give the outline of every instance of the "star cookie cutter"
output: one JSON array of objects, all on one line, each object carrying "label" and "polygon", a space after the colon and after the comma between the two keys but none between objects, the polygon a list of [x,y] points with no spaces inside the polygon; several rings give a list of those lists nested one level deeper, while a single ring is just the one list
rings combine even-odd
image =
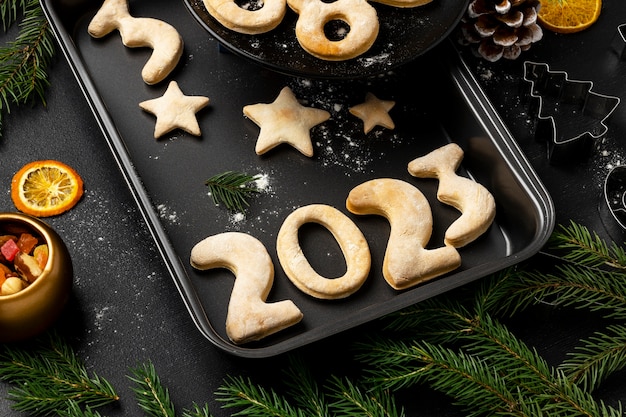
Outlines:
[{"label": "star cookie cutter", "polygon": [[626,59],[626,24],[622,24],[617,27],[617,31],[612,40],[611,45],[612,50],[615,51],[620,59]]},{"label": "star cookie cutter", "polygon": [[535,140],[542,142],[547,142],[547,150],[549,162],[554,165],[566,163],[578,162],[589,156],[595,141],[605,136],[608,130],[606,122],[621,100],[617,97],[599,94],[592,91],[593,85],[591,81],[570,80],[567,73],[562,71],[551,71],[547,64],[526,61],[524,65],[524,80],[530,83],[531,112],[536,117],[535,134]]},{"label": "star cookie cutter", "polygon": [[606,229],[613,238],[620,242],[624,241],[626,237],[626,166],[622,165],[618,165],[610,170],[605,179],[603,191],[604,195],[604,199],[600,202],[599,207],[600,217]]}]

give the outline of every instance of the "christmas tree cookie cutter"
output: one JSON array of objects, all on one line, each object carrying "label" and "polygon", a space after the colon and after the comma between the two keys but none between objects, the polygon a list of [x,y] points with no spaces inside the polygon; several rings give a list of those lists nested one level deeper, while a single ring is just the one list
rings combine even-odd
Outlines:
[{"label": "christmas tree cookie cutter", "polygon": [[590,81],[570,80],[567,73],[562,71],[552,71],[547,64],[527,61],[524,64],[524,80],[530,83],[530,114],[535,117],[535,140],[547,143],[548,158],[551,164],[558,164],[579,162],[590,155],[594,142],[604,137],[608,130],[607,121],[619,103],[620,98],[596,93],[592,89],[594,84]]},{"label": "christmas tree cookie cutter", "polygon": [[605,179],[603,190],[604,198],[599,204],[600,217],[606,230],[608,231],[612,238],[619,242],[623,242],[626,237],[626,166],[622,165],[618,165],[610,170]]},{"label": "christmas tree cookie cutter", "polygon": [[620,59],[626,59],[626,24],[622,24],[617,27],[617,33],[615,34],[611,43],[611,47],[617,54]]}]

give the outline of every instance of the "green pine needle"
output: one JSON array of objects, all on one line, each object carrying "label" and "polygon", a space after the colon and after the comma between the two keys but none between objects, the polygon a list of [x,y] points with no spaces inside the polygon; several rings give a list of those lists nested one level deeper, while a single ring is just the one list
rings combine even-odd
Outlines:
[{"label": "green pine needle", "polygon": [[252,194],[260,192],[259,188],[253,183],[261,177],[259,176],[251,176],[243,173],[232,171],[228,171],[221,174],[218,174],[208,179],[205,183],[209,188],[209,192],[215,204],[218,205],[223,204],[228,210],[242,212],[249,206],[248,197]]},{"label": "green pine needle", "polygon": [[562,255],[565,260],[589,267],[601,267],[606,266],[618,269],[622,269],[626,270],[626,253],[625,249],[614,242],[608,243],[604,241],[595,233],[590,232],[587,228],[572,221],[569,226],[562,226],[552,235],[548,244],[550,248],[565,251]]},{"label": "green pine needle", "polygon": [[591,392],[595,389],[613,373],[626,367],[626,325],[609,325],[603,332],[597,332],[588,339],[583,341],[583,345],[578,347],[575,352],[569,353],[568,358],[562,363],[560,367],[571,381],[575,382],[587,391]]},{"label": "green pine needle", "polygon": [[139,406],[148,416],[155,417],[176,417],[175,410],[167,389],[162,385],[160,380],[152,363],[147,363],[132,370],[133,375],[128,378],[136,384],[132,389]]},{"label": "green pine needle", "polygon": [[45,88],[49,85],[48,76],[46,69],[55,52],[54,38],[51,32],[49,24],[44,15],[38,0],[9,0],[1,2],[0,11],[5,29],[22,15],[17,38],[0,49],[0,129],[1,127],[4,113],[10,113],[11,107],[27,104],[33,97],[37,96],[45,106]]},{"label": "green pine needle", "polygon": [[120,400],[112,386],[105,380],[95,375],[89,376],[85,368],[73,351],[58,335],[50,334],[47,338],[43,338],[37,341],[32,349],[25,349],[19,346],[7,345],[0,347],[0,379],[15,384],[8,392],[8,398],[14,402],[13,408],[19,411],[43,415],[51,415],[59,410],[66,410],[68,401],[73,401],[77,403],[96,407]]},{"label": "green pine needle", "polygon": [[254,384],[251,380],[241,377],[231,376],[226,379],[223,385],[219,387],[216,393],[218,401],[224,402],[224,408],[238,408],[240,410],[230,415],[235,416],[262,417],[272,416],[279,417],[304,417],[307,415],[300,410],[293,407],[284,397],[277,394],[275,390],[268,390],[261,386]]}]

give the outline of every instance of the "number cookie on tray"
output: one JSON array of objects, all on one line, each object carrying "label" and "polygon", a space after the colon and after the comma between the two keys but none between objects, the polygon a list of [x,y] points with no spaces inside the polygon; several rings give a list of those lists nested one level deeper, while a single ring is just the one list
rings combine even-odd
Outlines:
[{"label": "number cookie on tray", "polygon": [[[358,56],[369,50],[374,43],[379,33],[379,22],[376,10],[365,0],[338,0],[331,2],[327,2],[320,0],[287,0],[287,4],[299,15],[296,24],[296,37],[302,48],[314,56],[323,60],[336,61],[347,60]],[[344,36],[339,39],[330,39],[325,32],[325,26],[332,21],[340,21],[345,23],[348,27]]]},{"label": "number cookie on tray", "polygon": [[433,224],[432,212],[428,201],[419,189],[405,181],[388,178],[381,178],[364,182],[351,190],[346,201],[346,207],[350,212],[360,215],[381,215],[389,221],[391,230],[383,261],[383,276],[391,287],[398,290],[405,289],[439,276],[456,269],[461,263],[460,255],[454,247],[448,245],[432,249],[425,249],[431,237]]},{"label": "number cookie on tray", "polygon": [[424,156],[415,159],[408,164],[408,170],[411,175],[422,178],[437,178],[439,182],[437,197],[441,202],[453,206],[461,212],[461,216],[449,226],[445,234],[445,243],[460,248],[475,240],[480,236],[485,233],[495,219],[496,207],[494,198],[484,186],[468,178],[457,175],[456,172],[464,156],[464,152],[458,144],[451,143],[435,150]]},{"label": "number cookie on tray", "polygon": [[178,64],[183,51],[183,41],[177,30],[172,26],[160,20],[152,18],[137,18],[130,15],[128,8],[127,0],[105,0],[101,7],[91,21],[88,27],[88,33],[95,38],[102,38],[117,29],[122,39],[123,44],[128,47],[149,47],[153,49],[151,56],[144,66],[142,72],[142,77],[145,83],[152,85],[164,80]]},{"label": "number cookie on tray", "polygon": [[240,344],[261,339],[293,325],[301,321],[303,314],[292,301],[286,300],[270,303],[265,302],[273,285],[274,273],[273,263],[263,244],[252,236],[238,232],[226,232],[206,238],[195,245],[191,251],[190,262],[193,267],[200,270],[216,268],[226,268],[235,274],[235,282],[229,302],[226,323],[226,331],[229,338],[236,344]]}]

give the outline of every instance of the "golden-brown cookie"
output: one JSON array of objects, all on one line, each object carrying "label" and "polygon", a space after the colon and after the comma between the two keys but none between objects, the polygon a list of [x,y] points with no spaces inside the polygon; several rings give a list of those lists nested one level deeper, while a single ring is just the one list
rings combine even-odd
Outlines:
[{"label": "golden-brown cookie", "polygon": [[422,178],[437,178],[439,182],[437,197],[441,202],[453,206],[461,212],[461,216],[449,226],[445,234],[445,243],[458,248],[462,247],[473,241],[486,232],[495,219],[496,209],[495,201],[491,193],[482,185],[468,178],[457,175],[456,172],[464,156],[463,150],[457,144],[451,143],[435,150],[424,156],[415,159],[408,164],[408,170],[411,175]]},{"label": "golden-brown cookie", "polygon": [[142,109],[153,114],[157,117],[154,133],[154,137],[158,138],[167,133],[175,129],[179,128],[195,136],[201,136],[201,131],[195,114],[209,104],[209,98],[202,96],[185,96],[180,89],[175,81],[171,81],[165,93],[162,97],[141,102],[139,105]]},{"label": "golden-brown cookie", "polygon": [[381,126],[388,129],[395,129],[395,124],[388,113],[395,105],[395,101],[387,100],[381,100],[372,93],[368,92],[363,103],[350,107],[349,112],[353,115],[361,119],[364,123],[364,133],[368,133],[376,126]]},{"label": "golden-brown cookie", "polygon": [[226,232],[205,238],[192,248],[190,262],[193,267],[200,270],[216,268],[226,268],[235,275],[235,282],[229,302],[226,323],[226,333],[234,343],[239,344],[259,340],[293,325],[301,321],[303,314],[291,300],[285,300],[269,303],[265,302],[272,288],[274,276],[274,268],[273,263],[263,244],[252,236],[238,232]]},{"label": "golden-brown cookie", "polygon": [[[379,32],[379,23],[376,10],[365,0],[336,0],[331,2],[320,0],[287,0],[287,4],[299,15],[296,24],[296,37],[302,48],[315,57],[330,61],[340,61],[355,58],[369,50],[376,40]],[[325,33],[325,25],[334,20],[342,21],[348,25],[349,29],[344,38],[337,40],[331,40]]]},{"label": "golden-brown cookie", "polygon": [[383,262],[383,276],[392,288],[399,290],[411,287],[456,269],[461,263],[460,255],[454,247],[446,246],[433,249],[425,249],[431,237],[433,224],[432,214],[429,202],[419,189],[405,181],[388,178],[381,178],[364,182],[351,190],[346,201],[346,207],[352,213],[362,215],[381,215],[389,221],[391,230]]},{"label": "golden-brown cookie", "polygon": [[[331,206],[319,204],[313,204],[296,209],[285,220],[278,233],[276,246],[279,260],[287,276],[295,286],[305,293],[320,299],[334,299],[345,298],[357,291],[363,284],[367,278],[371,264],[371,257],[368,244],[358,227],[344,214]],[[344,255],[347,269],[343,276],[335,278],[325,278],[318,274],[312,267],[306,258],[299,244],[298,231],[301,226],[310,222],[319,224],[328,229],[337,241]]]},{"label": "golden-brown cookie", "polygon": [[88,27],[88,32],[92,37],[100,38],[105,36],[117,29],[121,36],[123,44],[128,47],[149,47],[154,50],[142,70],[142,77],[145,83],[152,85],[164,80],[178,64],[183,52],[183,39],[174,27],[160,20],[149,18],[136,18],[130,15],[128,8],[127,0],[105,0],[101,7],[91,21]]},{"label": "golden-brown cookie", "polygon": [[262,103],[247,105],[243,108],[243,113],[261,128],[256,144],[255,152],[260,155],[283,143],[289,144],[308,157],[313,156],[313,146],[310,135],[310,130],[315,126],[329,119],[331,114],[325,110],[302,106],[289,87],[284,87],[273,103],[268,104]]},{"label": "golden-brown cookie", "polygon": [[235,0],[202,0],[208,12],[219,22],[227,28],[240,33],[247,34],[259,34],[271,31],[281,23],[286,12],[286,0],[263,0],[261,8],[253,10],[251,9],[246,9],[238,5]]}]

